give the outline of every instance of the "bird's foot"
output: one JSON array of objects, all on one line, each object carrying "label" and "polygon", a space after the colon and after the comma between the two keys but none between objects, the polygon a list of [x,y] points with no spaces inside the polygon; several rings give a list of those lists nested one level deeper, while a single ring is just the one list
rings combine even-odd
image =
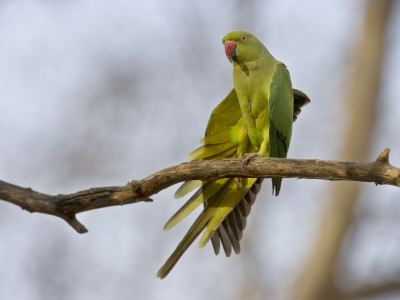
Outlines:
[{"label": "bird's foot", "polygon": [[243,167],[246,168],[247,168],[247,167],[251,160],[257,157],[260,157],[260,154],[256,153],[246,153],[243,157]]}]

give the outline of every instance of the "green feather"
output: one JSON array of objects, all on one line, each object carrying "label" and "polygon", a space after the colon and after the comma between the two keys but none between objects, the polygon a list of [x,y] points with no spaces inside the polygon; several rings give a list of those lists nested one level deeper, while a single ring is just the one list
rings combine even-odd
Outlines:
[{"label": "green feather", "polygon": [[[219,196],[226,192],[225,188],[228,184],[222,185],[222,188],[207,202],[213,205],[207,205],[197,218],[175,250],[167,260],[165,264],[161,267],[156,276],[160,278],[165,278],[183,254],[204,229],[210,219],[214,213],[219,202],[221,198]],[[233,181],[230,178],[229,181]]]},{"label": "green feather", "polygon": [[198,189],[196,193],[174,214],[166,224],[164,228],[165,231],[169,230],[182,220],[200,205],[208,200],[220,190],[224,186],[228,179],[220,179],[205,183],[202,187]]},{"label": "green feather", "polygon": [[[280,62],[276,67],[276,69],[271,87],[269,107],[270,126],[269,131],[269,152],[271,157],[286,157],[290,143],[292,130],[294,106],[293,93],[291,85],[290,77],[285,65]],[[276,196],[280,193],[282,178],[273,178],[272,181],[273,190]]]},{"label": "green feather", "polygon": [[178,188],[178,189],[173,196],[177,199],[184,197],[186,195],[202,185],[204,183],[200,180],[193,180],[185,182]]},{"label": "green feather", "polygon": [[200,140],[200,143],[205,144],[218,144],[228,142],[230,139],[231,131],[229,130],[227,130],[219,133],[206,136]]},{"label": "green feather", "polygon": [[228,95],[213,111],[208,122],[205,135],[206,137],[212,135],[229,130],[236,125],[238,121],[242,116],[241,111],[235,89],[233,89]]},{"label": "green feather", "polygon": [[200,215],[190,228],[189,230],[182,240],[178,245],[175,250],[160,269],[157,273],[157,277],[161,278],[161,279],[165,278],[175,265],[179,259],[187,249],[199,235],[205,227],[208,221],[211,217],[214,210],[212,209],[204,209]]},{"label": "green feather", "polygon": [[206,159],[209,157],[214,156],[225,151],[230,149],[234,147],[233,146],[232,143],[228,142],[220,144],[207,144],[198,148],[191,153],[189,154],[188,158],[191,160],[197,160]]}]

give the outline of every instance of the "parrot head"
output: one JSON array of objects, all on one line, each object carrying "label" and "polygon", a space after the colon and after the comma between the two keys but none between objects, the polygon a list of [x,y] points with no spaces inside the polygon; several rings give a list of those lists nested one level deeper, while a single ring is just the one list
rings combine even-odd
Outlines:
[{"label": "parrot head", "polygon": [[255,60],[261,55],[265,48],[261,42],[255,37],[251,34],[247,32],[243,31],[235,31],[230,33],[229,33],[224,37],[222,41],[225,47],[225,51],[226,55],[230,62],[234,61],[235,62],[244,63]]}]

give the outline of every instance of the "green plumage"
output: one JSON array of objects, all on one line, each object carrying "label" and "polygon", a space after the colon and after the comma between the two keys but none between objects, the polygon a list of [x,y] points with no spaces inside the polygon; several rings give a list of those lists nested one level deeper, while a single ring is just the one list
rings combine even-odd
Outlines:
[{"label": "green plumage", "polygon": [[[204,145],[192,152],[188,158],[192,160],[200,160],[219,159],[238,156],[243,156],[248,153],[255,153],[267,157],[286,157],[290,142],[293,121],[297,118],[301,107],[310,101],[304,93],[292,89],[289,73],[283,64],[274,59],[262,43],[249,33],[236,31],[226,35],[223,40],[227,56],[233,63],[233,76],[234,88],[222,102],[213,110],[206,129],[205,136],[201,141]],[[216,254],[218,254],[221,243],[227,256],[231,254],[232,248],[236,253],[240,252],[240,242],[246,223],[246,219],[254,202],[261,185],[262,179],[251,178],[245,179],[221,179],[205,182],[195,180],[184,183],[176,192],[175,197],[180,198],[197,188],[199,188],[186,203],[171,218],[165,226],[165,230],[169,230],[199,206],[203,204],[203,210],[170,257],[156,275],[162,279],[167,275],[182,255],[198,236],[203,232],[199,245],[200,249],[211,239]],[[282,178],[273,178],[272,182],[275,195],[279,194]]]}]

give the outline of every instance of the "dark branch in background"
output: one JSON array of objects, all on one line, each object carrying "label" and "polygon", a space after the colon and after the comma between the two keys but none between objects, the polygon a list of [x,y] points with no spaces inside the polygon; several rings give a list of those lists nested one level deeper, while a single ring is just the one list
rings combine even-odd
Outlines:
[{"label": "dark branch in background", "polygon": [[347,180],[400,186],[400,169],[389,165],[389,149],[385,149],[374,162],[365,163],[351,162],[342,162],[319,160],[289,159],[256,157],[248,161],[240,157],[220,160],[194,161],[185,163],[164,169],[146,178],[130,182],[124,186],[105,187],[93,188],[72,194],[62,195],[48,195],[37,192],[29,188],[24,188],[0,181],[0,199],[10,202],[30,212],[38,212],[53,215],[63,219],[79,233],[84,233],[88,231],[75,217],[78,213],[99,208],[133,203],[143,201],[152,201],[149,197],[170,186],[183,181],[192,180],[202,180],[206,181],[219,178],[232,177],[251,177],[266,178],[270,177],[297,178],[332,180]]}]

